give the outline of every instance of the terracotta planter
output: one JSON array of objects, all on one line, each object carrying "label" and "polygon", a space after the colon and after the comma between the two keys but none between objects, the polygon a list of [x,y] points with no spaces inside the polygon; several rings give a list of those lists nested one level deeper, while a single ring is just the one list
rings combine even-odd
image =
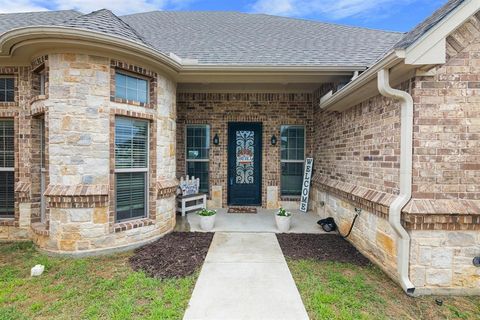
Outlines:
[{"label": "terracotta planter", "polygon": [[291,216],[281,216],[275,215],[275,218],[278,230],[282,233],[286,232],[290,229],[291,221]]},{"label": "terracotta planter", "polygon": [[200,226],[202,230],[207,231],[211,231],[214,227],[216,214],[211,216],[200,216]]}]

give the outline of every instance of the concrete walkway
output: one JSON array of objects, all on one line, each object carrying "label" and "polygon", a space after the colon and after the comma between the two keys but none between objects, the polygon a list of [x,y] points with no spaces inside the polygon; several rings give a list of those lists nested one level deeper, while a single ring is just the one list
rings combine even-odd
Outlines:
[{"label": "concrete walkway", "polygon": [[252,319],[271,320],[296,320],[309,319],[296,286],[287,265],[275,235],[271,233],[223,233],[217,232],[214,237],[183,320],[198,320],[202,319],[219,320]]}]

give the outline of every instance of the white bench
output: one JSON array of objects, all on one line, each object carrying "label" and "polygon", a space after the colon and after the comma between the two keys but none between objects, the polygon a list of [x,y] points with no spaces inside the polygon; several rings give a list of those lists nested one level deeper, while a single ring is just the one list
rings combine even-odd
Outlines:
[{"label": "white bench", "polygon": [[183,196],[177,196],[176,201],[177,199],[177,207],[176,211],[181,213],[182,218],[187,213],[191,211],[198,210],[206,208],[207,195],[203,193],[197,193],[199,194],[195,194]]},{"label": "white bench", "polygon": [[199,193],[200,180],[198,178],[186,176],[186,180],[182,177],[180,181],[179,187],[182,195],[178,195],[176,199],[177,203],[177,207],[176,212],[180,212],[183,217],[187,213],[194,210],[198,210],[206,208],[206,203],[207,201],[206,194],[202,193]]}]

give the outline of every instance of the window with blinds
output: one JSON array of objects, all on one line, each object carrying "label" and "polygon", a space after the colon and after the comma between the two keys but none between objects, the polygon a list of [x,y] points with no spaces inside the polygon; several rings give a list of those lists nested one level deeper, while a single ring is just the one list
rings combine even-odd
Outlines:
[{"label": "window with blinds", "polygon": [[148,154],[149,146],[148,141],[149,137],[148,133],[149,127],[147,121],[129,118],[117,117],[115,123],[115,172],[116,194],[116,221],[119,222],[127,220],[142,218],[147,216],[147,207],[148,183],[147,179],[148,169]]},{"label": "window with blinds", "polygon": [[13,102],[14,100],[14,93],[15,89],[14,82],[14,77],[12,76],[0,76],[0,102]]},{"label": "window with blinds", "polygon": [[209,165],[210,133],[210,129],[208,125],[187,125],[186,130],[186,157],[187,173],[189,176],[193,176],[200,179],[200,185],[199,192],[209,193]]},{"label": "window with blinds", "polygon": [[10,218],[14,216],[14,120],[4,120],[0,119],[0,218]]},{"label": "window with blinds", "polygon": [[303,168],[305,157],[305,130],[304,126],[292,125],[281,126],[281,195],[286,196],[297,196],[301,194],[302,181],[303,177]]}]

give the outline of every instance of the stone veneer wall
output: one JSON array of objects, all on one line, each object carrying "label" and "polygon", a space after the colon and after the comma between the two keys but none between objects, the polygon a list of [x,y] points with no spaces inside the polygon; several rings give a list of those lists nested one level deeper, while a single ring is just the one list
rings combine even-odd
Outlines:
[{"label": "stone veneer wall", "polygon": [[[42,63],[47,59],[35,59],[31,69],[25,68],[25,79],[33,79],[24,86],[18,86],[15,105],[10,107],[10,113],[15,112],[17,136],[23,135],[26,139],[16,139],[16,215],[11,224],[22,231],[21,235],[10,233],[8,239],[31,238],[43,249],[53,252],[80,254],[137,245],[154,239],[173,229],[175,222],[175,209],[174,194],[176,186],[175,173],[175,140],[176,136],[175,83],[166,77],[141,67],[99,56],[69,53],[48,54],[48,89],[45,96],[39,96],[35,84],[35,75],[30,72],[38,62]],[[114,160],[113,129],[116,115],[147,119],[150,123],[150,161],[149,216],[143,219],[118,223],[114,222]],[[110,94],[115,91],[115,84],[111,77],[115,68],[151,76],[151,103],[144,105],[129,101],[116,101]],[[48,206],[47,222],[39,222],[39,160],[38,139],[38,120],[45,117],[47,137],[47,186],[45,196]],[[16,76],[17,83],[21,83],[23,74]],[[22,220],[22,210],[29,216]],[[25,118],[24,126],[19,127],[19,122]],[[23,158],[19,161],[19,153]]]},{"label": "stone veneer wall", "polygon": [[185,124],[209,124],[212,138],[218,133],[220,143],[217,147],[211,142],[209,170],[210,200],[209,205],[213,207],[225,207],[227,203],[227,164],[228,122],[261,122],[263,126],[263,139],[262,146],[263,150],[262,179],[262,206],[269,208],[278,208],[280,197],[280,141],[273,147],[269,140],[274,133],[279,140],[281,125],[305,125],[306,131],[306,157],[311,155],[313,123],[312,94],[254,93],[183,93],[179,92],[177,96],[178,115],[177,126],[177,139],[178,143],[177,158],[177,173],[178,177],[186,175],[185,156]]},{"label": "stone veneer wall", "polygon": [[[480,270],[472,264],[473,257],[480,255],[480,204],[479,200],[480,170],[480,113],[478,96],[480,92],[480,21],[479,13],[447,38],[448,63],[434,69],[434,76],[417,77],[402,85],[414,98],[413,189],[412,199],[403,210],[402,220],[411,237],[410,276],[418,294],[480,294]],[[399,105],[391,100],[378,96],[370,99],[341,113],[331,113],[319,111],[315,112],[315,141],[320,141],[314,150],[316,161],[311,206],[321,217],[334,216],[343,234],[347,232],[355,213],[354,208],[361,208],[362,212],[349,240],[360,250],[393,278],[397,280],[396,261],[396,237],[387,221],[389,206],[398,192],[399,120]]]}]

